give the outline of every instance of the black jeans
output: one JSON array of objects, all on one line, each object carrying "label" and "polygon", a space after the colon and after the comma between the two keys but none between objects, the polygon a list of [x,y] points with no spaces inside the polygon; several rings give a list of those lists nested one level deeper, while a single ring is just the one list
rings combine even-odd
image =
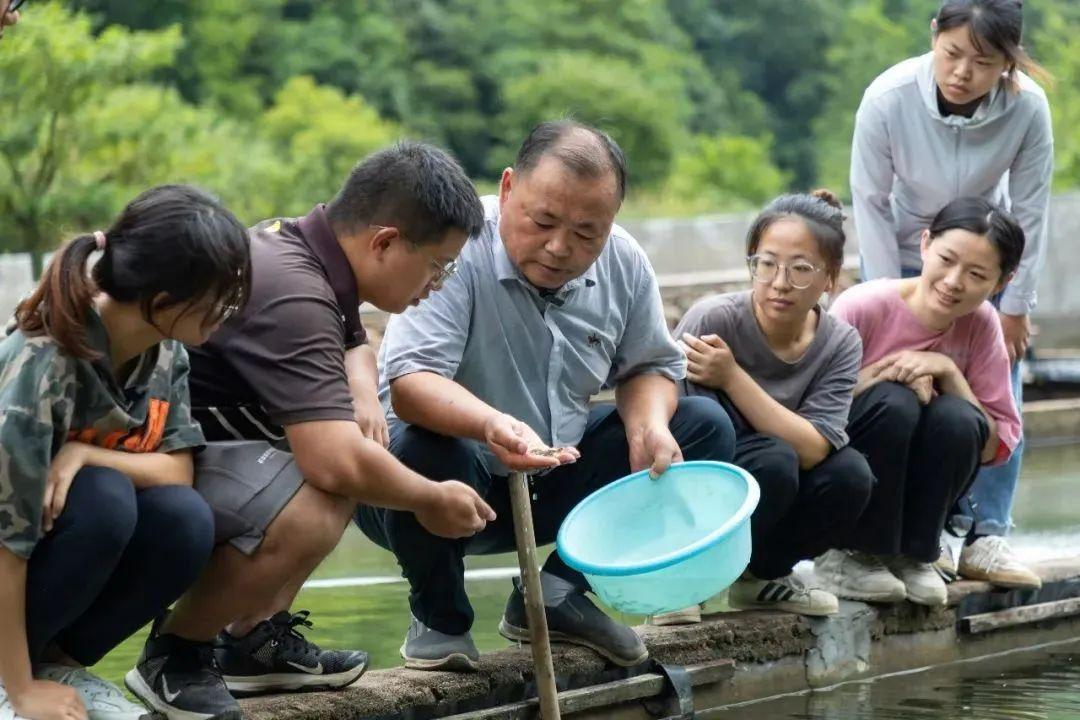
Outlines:
[{"label": "black jeans", "polygon": [[[410,586],[410,605],[414,616],[428,627],[450,634],[463,634],[471,628],[475,616],[464,586],[464,556],[505,552],[515,549],[512,514],[506,478],[489,474],[482,463],[478,441],[448,437],[414,426],[397,422],[391,429],[390,450],[408,467],[434,480],[456,479],[475,488],[496,511],[498,518],[472,538],[453,540],[432,535],[418,523],[413,513],[360,505],[356,515],[356,523],[371,540],[394,553]],[[627,440],[622,420],[613,406],[601,406],[591,410],[584,436],[578,446],[581,459],[536,478],[532,486],[534,529],[538,545],[553,542],[563,519],[588,494],[630,472]],[[706,398],[682,398],[669,426],[686,460],[731,461],[735,436],[729,419],[719,405]],[[564,564],[556,552],[549,554],[543,569],[587,589],[584,577]]]},{"label": "black jeans", "polygon": [[798,561],[815,557],[845,538],[855,526],[871,495],[874,479],[867,461],[860,453],[848,446],[833,452],[814,467],[806,470],[800,468],[798,455],[790,444],[776,437],[756,432],[726,396],[719,394],[719,400],[732,419],[737,435],[734,463],[753,475],[761,491],[759,504],[751,519],[752,553],[749,569],[756,578],[769,580],[787,576]]},{"label": "black jeans", "polygon": [[209,558],[213,548],[213,518],[208,506],[191,487],[161,486],[136,491],[128,477],[112,469],[86,466],[75,476],[64,509],[51,531],[38,542],[29,560],[27,570],[26,628],[31,659],[37,661],[50,642],[81,664],[91,665],[169,607],[194,581]]},{"label": "black jeans", "polygon": [[952,504],[970,487],[980,466],[980,456],[989,436],[989,424],[981,411],[966,400],[952,395],[938,395],[927,405],[921,405],[913,391],[897,383],[879,383],[858,396],[853,403],[848,430],[852,445],[866,456],[877,481],[869,504],[854,532],[840,546],[877,555],[901,555],[923,562],[932,562],[939,556],[939,537]]}]

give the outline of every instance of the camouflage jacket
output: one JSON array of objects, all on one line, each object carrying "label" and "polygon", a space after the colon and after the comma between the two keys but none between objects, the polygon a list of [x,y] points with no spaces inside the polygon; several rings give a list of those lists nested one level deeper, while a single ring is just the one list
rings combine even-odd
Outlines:
[{"label": "camouflage jacket", "polygon": [[201,428],[191,417],[188,384],[189,361],[182,343],[166,339],[133,360],[134,366],[122,387],[117,381],[109,356],[109,340],[99,317],[91,311],[86,326],[88,343],[103,356],[91,362],[70,357],[48,336],[28,337],[17,330],[0,343],[0,544],[21,557],[28,557],[40,538],[44,488],[50,462],[66,441],[75,440],[125,452],[171,452],[204,444]]}]

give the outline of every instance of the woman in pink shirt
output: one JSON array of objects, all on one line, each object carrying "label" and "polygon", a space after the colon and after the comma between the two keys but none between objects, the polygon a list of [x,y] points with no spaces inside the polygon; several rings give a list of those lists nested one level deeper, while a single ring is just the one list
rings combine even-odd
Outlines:
[{"label": "woman in pink shirt", "polygon": [[1010,364],[1000,324],[988,298],[1002,290],[1014,274],[1024,249],[1024,232],[1010,215],[982,198],[966,197],[953,200],[938,213],[921,239],[922,270],[918,278],[870,281],[846,291],[834,304],[831,312],[856,328],[863,342],[863,357],[848,427],[851,445],[866,455],[877,480],[872,499],[844,550],[830,550],[815,561],[820,580],[837,596],[882,603],[906,599],[929,606],[946,603],[946,585],[930,565],[939,555],[938,541],[949,509],[970,484],[981,465],[1005,462],[1018,443],[1022,426],[1010,390]]}]

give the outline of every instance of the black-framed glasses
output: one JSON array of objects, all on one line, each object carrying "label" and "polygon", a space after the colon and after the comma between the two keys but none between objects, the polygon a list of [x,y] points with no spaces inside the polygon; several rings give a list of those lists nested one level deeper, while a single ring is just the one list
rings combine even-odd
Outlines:
[{"label": "black-framed glasses", "polygon": [[25,4],[25,0],[11,0],[7,8],[7,12],[12,12],[16,11]]},{"label": "black-framed glasses", "polygon": [[[440,287],[456,273],[459,267],[458,260],[454,259],[444,263],[441,262],[427,251],[424,246],[411,240],[398,230],[400,237],[410,244],[412,247],[423,255],[437,272],[436,279],[432,282],[436,287]],[[379,229],[389,229],[387,226],[375,225],[370,226]]]},{"label": "black-framed glasses", "polygon": [[782,269],[786,274],[788,284],[797,289],[806,289],[812,284],[817,274],[824,269],[804,260],[798,260],[792,263],[782,263],[770,256],[764,255],[752,255],[747,258],[751,276],[755,282],[766,284],[774,282],[778,274]]}]

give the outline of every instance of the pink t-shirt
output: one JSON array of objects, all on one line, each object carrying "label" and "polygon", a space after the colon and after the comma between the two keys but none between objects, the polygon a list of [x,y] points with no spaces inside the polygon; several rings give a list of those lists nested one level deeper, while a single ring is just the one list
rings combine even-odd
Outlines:
[{"label": "pink t-shirt", "polygon": [[1011,394],[1009,359],[997,312],[989,302],[985,302],[973,312],[958,319],[944,331],[929,330],[914,314],[900,295],[900,280],[880,279],[856,285],[840,295],[829,311],[856,328],[863,342],[862,368],[900,350],[931,351],[946,355],[954,361],[983,407],[996,423],[1000,446],[994,464],[1005,462],[1019,442],[1022,430],[1020,417]]}]

